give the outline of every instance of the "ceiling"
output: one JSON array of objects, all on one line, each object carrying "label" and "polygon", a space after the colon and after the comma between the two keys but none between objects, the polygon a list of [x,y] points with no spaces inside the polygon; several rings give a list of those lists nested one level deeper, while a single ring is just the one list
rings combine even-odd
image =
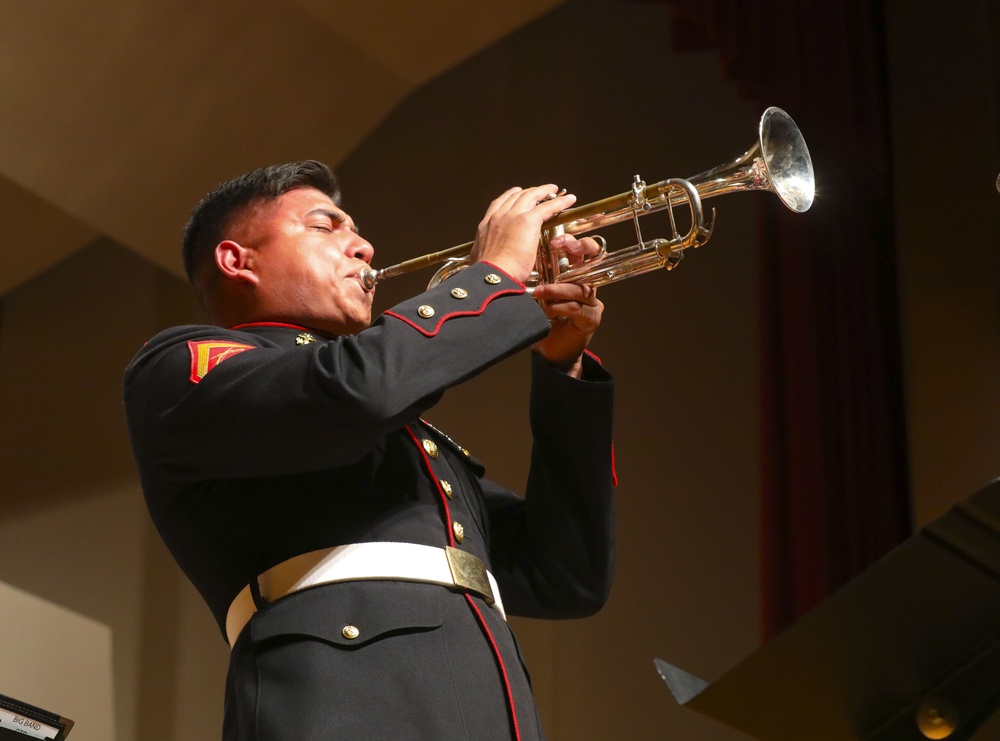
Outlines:
[{"label": "ceiling", "polygon": [[560,4],[565,0],[507,0],[486,5],[455,0],[373,3],[344,0],[145,0],[141,3],[108,0],[80,3],[57,0],[40,9],[37,3],[5,3],[0,28],[0,212],[5,240],[0,245],[0,296],[101,237],[110,237],[179,276],[178,233],[192,205],[219,181],[260,165],[313,157],[337,166],[411,91]]}]

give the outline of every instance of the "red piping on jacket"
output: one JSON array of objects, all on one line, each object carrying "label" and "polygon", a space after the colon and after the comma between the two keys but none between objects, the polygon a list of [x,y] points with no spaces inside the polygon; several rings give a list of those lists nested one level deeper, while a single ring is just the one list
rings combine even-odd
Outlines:
[{"label": "red piping on jacket", "polygon": [[[489,643],[502,677],[508,707],[516,741],[521,739],[518,720],[511,686],[505,664],[494,637],[477,605],[469,594],[465,593],[466,600],[477,620]],[[425,468],[442,502],[449,543],[453,548],[455,544],[453,526],[447,497],[443,491],[424,448],[415,432],[407,425],[405,429],[415,445],[422,459]]]},{"label": "red piping on jacket", "polygon": [[481,315],[489,304],[496,298],[507,295],[520,295],[526,292],[525,285],[505,271],[489,261],[482,261],[482,263],[502,274],[508,279],[517,285],[518,289],[505,289],[497,292],[487,297],[477,310],[472,311],[454,312],[447,313],[441,317],[433,328],[429,330],[422,327],[411,320],[393,311],[386,311],[385,315],[392,316],[402,321],[428,337],[436,335],[445,321],[451,318]]},{"label": "red piping on jacket", "polygon": [[467,592],[464,597],[476,616],[480,626],[488,640],[501,672],[502,676],[513,728],[516,741],[521,739],[518,720],[510,683],[505,666],[498,647],[485,619],[478,606]]},{"label": "red piping on jacket", "polygon": [[294,329],[302,331],[312,331],[307,327],[288,323],[278,322],[262,321],[260,322],[254,322],[239,324],[228,328],[231,330],[240,330],[245,328],[258,327],[280,327]]},{"label": "red piping on jacket", "polygon": [[[611,449],[611,458],[612,472],[613,486],[617,487],[619,483],[615,461],[615,454],[614,445],[612,442]],[[601,359],[594,353],[588,349],[584,349],[584,353],[594,359],[599,364],[603,365]]]},{"label": "red piping on jacket", "polygon": [[520,295],[524,293],[524,289],[508,289],[489,295],[478,308],[474,310],[449,312],[441,316],[433,328],[425,328],[419,325],[412,320],[393,311],[386,311],[384,315],[394,317],[402,321],[428,337],[433,337],[439,332],[441,327],[447,320],[460,317],[477,316],[482,314],[490,303],[497,298],[507,295]]}]

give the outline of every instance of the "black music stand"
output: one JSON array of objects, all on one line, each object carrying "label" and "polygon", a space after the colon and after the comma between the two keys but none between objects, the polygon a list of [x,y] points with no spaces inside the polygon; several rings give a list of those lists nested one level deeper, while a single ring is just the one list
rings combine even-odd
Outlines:
[{"label": "black music stand", "polygon": [[45,739],[53,741],[63,741],[75,725],[72,720],[5,695],[0,694],[0,741],[26,741],[33,739]]},{"label": "black music stand", "polygon": [[967,740],[1000,706],[1000,478],[913,536],[711,685],[659,659],[654,663],[679,703],[764,741],[924,741],[928,739]]}]

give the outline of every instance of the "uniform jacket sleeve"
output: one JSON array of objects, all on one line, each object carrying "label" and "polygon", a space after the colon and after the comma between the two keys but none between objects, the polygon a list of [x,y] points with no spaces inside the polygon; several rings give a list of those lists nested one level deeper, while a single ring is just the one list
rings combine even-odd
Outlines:
[{"label": "uniform jacket sleeve", "polygon": [[612,425],[613,386],[609,376],[593,358],[585,357],[584,380],[576,380],[547,366],[538,356],[533,356],[531,424],[534,439],[529,477],[524,498],[514,496],[489,480],[483,483],[490,519],[490,554],[493,571],[500,584],[505,605],[512,614],[541,618],[584,617],[599,610],[609,595],[614,565],[614,547]]},{"label": "uniform jacket sleeve", "polygon": [[[544,336],[550,327],[546,317],[521,284],[487,263],[476,264],[440,285],[388,311],[362,333],[290,348],[277,346],[252,333],[205,326],[175,328],[153,338],[127,368],[125,380],[125,403],[133,450],[147,471],[158,478],[179,481],[283,475],[350,464],[365,454],[379,437],[413,419],[439,399],[440,393]],[[193,380],[191,343],[210,340],[227,341],[252,346],[216,365],[197,381]]]}]

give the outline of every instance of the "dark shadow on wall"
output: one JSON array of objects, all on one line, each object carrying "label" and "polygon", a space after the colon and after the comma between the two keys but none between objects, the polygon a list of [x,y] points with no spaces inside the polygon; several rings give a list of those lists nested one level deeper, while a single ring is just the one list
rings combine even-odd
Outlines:
[{"label": "dark shadow on wall", "polygon": [[201,320],[200,311],[185,284],[108,238],[100,239],[4,296],[0,328],[0,471],[4,517],[12,517],[53,507],[86,493],[101,493],[115,485],[136,479],[125,428],[122,404],[122,374],[132,356],[150,336],[151,328]]}]

